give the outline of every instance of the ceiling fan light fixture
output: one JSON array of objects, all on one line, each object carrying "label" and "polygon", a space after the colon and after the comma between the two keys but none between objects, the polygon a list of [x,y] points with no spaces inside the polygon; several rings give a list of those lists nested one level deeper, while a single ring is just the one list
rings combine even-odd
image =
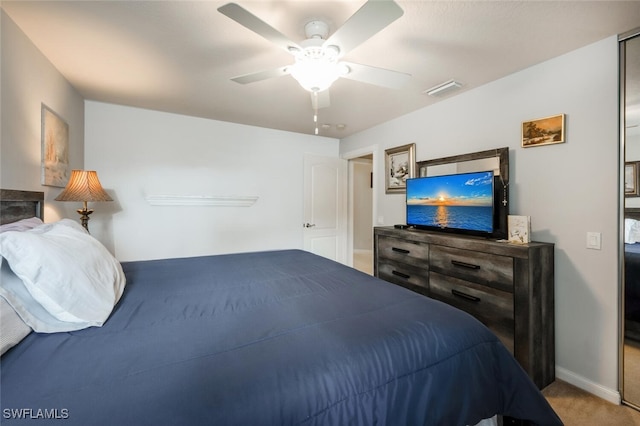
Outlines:
[{"label": "ceiling fan light fixture", "polygon": [[[339,53],[339,49],[333,48],[326,48],[308,43],[303,50],[296,55],[296,63],[289,68],[289,72],[299,83],[306,90],[312,92],[320,92],[329,88],[334,81],[344,74],[345,65],[337,63],[337,57]],[[306,43],[312,40],[305,40]]]},{"label": "ceiling fan light fixture", "polygon": [[290,69],[291,74],[305,90],[312,92],[320,92],[328,89],[335,80],[340,77],[339,69],[336,64],[326,63],[297,62]]}]

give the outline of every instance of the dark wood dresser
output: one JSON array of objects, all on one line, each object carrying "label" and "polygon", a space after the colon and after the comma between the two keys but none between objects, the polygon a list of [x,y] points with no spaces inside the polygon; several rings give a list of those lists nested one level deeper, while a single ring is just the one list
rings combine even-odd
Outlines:
[{"label": "dark wood dresser", "polygon": [[490,328],[513,354],[538,387],[542,389],[555,380],[554,311],[554,244],[536,242],[520,245],[481,238],[426,231],[388,227],[375,227],[374,232],[374,275],[380,278],[452,305],[473,315]]}]

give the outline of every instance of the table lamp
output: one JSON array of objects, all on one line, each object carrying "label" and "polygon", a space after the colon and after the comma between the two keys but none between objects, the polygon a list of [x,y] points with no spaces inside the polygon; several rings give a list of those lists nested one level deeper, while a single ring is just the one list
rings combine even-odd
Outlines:
[{"label": "table lamp", "polygon": [[94,212],[86,207],[89,201],[93,202],[104,201],[114,201],[103,189],[98,178],[96,171],[84,170],[72,170],[71,176],[65,188],[55,199],[58,201],[83,201],[83,208],[76,211],[81,215],[80,221],[83,227],[88,231],[88,227],[89,215]]}]

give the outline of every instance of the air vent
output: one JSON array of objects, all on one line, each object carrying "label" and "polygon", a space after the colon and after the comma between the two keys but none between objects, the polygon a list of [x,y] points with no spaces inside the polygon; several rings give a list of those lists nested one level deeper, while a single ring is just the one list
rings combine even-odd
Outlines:
[{"label": "air vent", "polygon": [[449,81],[442,83],[424,91],[423,93],[432,96],[442,96],[460,88],[464,85],[463,84],[454,80],[449,80]]}]

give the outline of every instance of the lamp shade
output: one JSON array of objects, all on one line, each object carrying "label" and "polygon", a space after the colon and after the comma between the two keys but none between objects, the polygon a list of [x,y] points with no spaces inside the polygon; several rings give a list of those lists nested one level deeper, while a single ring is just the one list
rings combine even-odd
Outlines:
[{"label": "lamp shade", "polygon": [[58,201],[81,201],[85,202],[90,201],[94,202],[99,201],[114,201],[103,189],[97,175],[96,171],[80,170],[72,170],[71,176],[65,189],[54,199]]}]

